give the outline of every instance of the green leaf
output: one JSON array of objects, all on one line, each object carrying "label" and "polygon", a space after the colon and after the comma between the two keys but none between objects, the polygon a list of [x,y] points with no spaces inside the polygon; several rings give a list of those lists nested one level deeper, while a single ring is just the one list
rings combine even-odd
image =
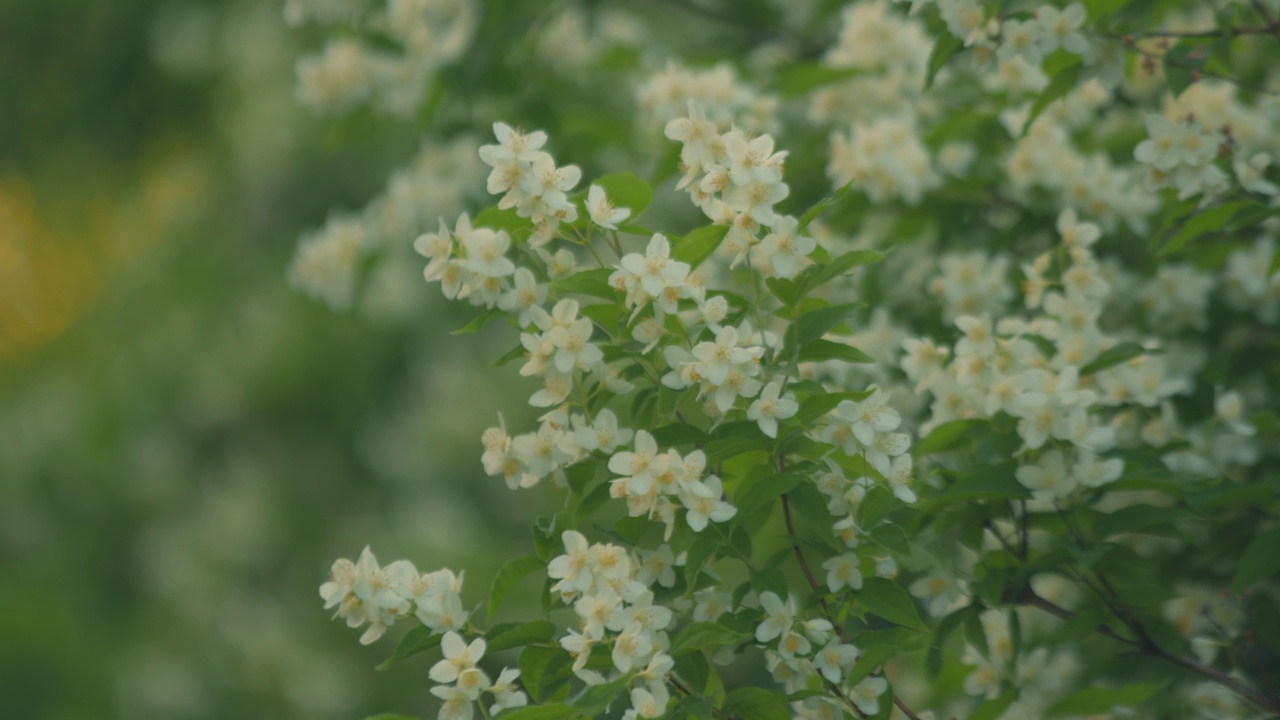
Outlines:
[{"label": "green leaf", "polygon": [[924,90],[930,89],[938,73],[953,56],[965,46],[962,39],[949,33],[945,33],[938,38],[932,49],[927,62],[927,72],[924,86]]},{"label": "green leaf", "polygon": [[944,423],[934,428],[918,445],[915,452],[917,457],[953,449],[969,441],[976,426],[987,421],[983,420],[966,419]]},{"label": "green leaf", "polygon": [[780,693],[762,688],[752,687],[741,687],[727,694],[724,707],[733,715],[744,720],[792,720],[788,698]]},{"label": "green leaf", "polygon": [[1155,525],[1169,523],[1196,517],[1187,511],[1176,507],[1162,507],[1143,504],[1139,504],[1123,508],[1100,517],[1094,526],[1094,534],[1098,540],[1104,540],[1115,534],[1142,530]]},{"label": "green leaf", "polygon": [[798,473],[785,473],[767,476],[753,483],[737,496],[734,500],[734,505],[738,508],[741,515],[746,516],[767,505],[771,504],[783,495],[793,490],[805,480],[805,475]]},{"label": "green leaf", "polygon": [[1062,98],[1075,86],[1083,68],[1078,59],[1055,74],[1048,85],[1035,100],[1032,105],[1020,133],[1020,137],[1025,137],[1036,118],[1054,101]]},{"label": "green leaf", "polygon": [[376,715],[368,716],[363,720],[420,720],[413,716],[404,715],[396,713],[381,713]]},{"label": "green leaf", "polygon": [[[802,231],[828,208],[843,199],[852,187],[852,180],[825,196],[807,210],[800,218],[797,225],[797,232]],[[830,259],[825,257],[825,250],[819,247],[810,255],[821,264]]]},{"label": "green leaf", "polygon": [[624,675],[612,681],[600,685],[588,686],[573,702],[573,706],[577,708],[587,717],[594,718],[604,714],[612,703],[620,697],[626,697],[626,686],[630,678]]},{"label": "green leaf", "polygon": [[848,321],[860,303],[843,303],[819,308],[802,314],[790,327],[787,334],[789,340],[787,353],[791,349],[804,349],[806,345],[821,338],[827,332]]},{"label": "green leaf", "polygon": [[633,174],[629,173],[616,173],[600,177],[591,184],[602,187],[610,203],[616,208],[627,208],[632,211],[627,220],[634,220],[650,204],[653,193],[649,183]]},{"label": "green leaf", "polygon": [[1277,573],[1280,569],[1280,526],[1254,538],[1242,556],[1232,586],[1234,590],[1238,592]]},{"label": "green leaf", "polygon": [[568,652],[559,647],[546,647],[530,645],[522,651],[518,662],[521,683],[534,702],[542,702],[544,695],[553,691],[573,676],[573,658]]},{"label": "green leaf", "polygon": [[873,486],[858,505],[857,512],[858,525],[864,529],[869,529],[874,527],[889,514],[898,507],[899,503],[891,491],[881,486]]},{"label": "green leaf", "polygon": [[[708,465],[716,465],[748,453],[758,453],[764,457],[765,453],[763,440],[755,438],[740,438],[715,439],[709,442],[704,449]],[[761,438],[765,437],[761,432]]]},{"label": "green leaf", "polygon": [[981,611],[979,605],[969,604],[947,615],[936,625],[932,641],[927,649],[925,661],[926,674],[931,680],[937,677],[941,670],[943,648],[948,638],[956,629],[960,628],[967,618],[971,616],[976,617]]},{"label": "green leaf", "polygon": [[861,68],[839,67],[831,67],[814,63],[801,63],[782,66],[772,86],[780,94],[786,97],[797,97],[824,85],[847,80],[860,75],[866,74],[867,70]]},{"label": "green leaf", "polygon": [[608,280],[614,271],[608,268],[599,268],[582,271],[550,283],[551,290],[558,295],[573,294],[580,294],[615,301],[619,298],[619,291],[609,284]]},{"label": "green leaf", "polygon": [[856,599],[871,613],[889,622],[923,632],[928,632],[928,628],[922,620],[912,599],[903,588],[890,580],[878,577],[865,579],[862,589],[855,594]]},{"label": "green leaf", "polygon": [[504,230],[513,235],[518,230],[532,229],[533,225],[529,218],[523,218],[518,215],[516,208],[499,209],[496,205],[483,209],[472,221],[473,227],[485,227],[497,230]]},{"label": "green leaf", "polygon": [[875,360],[857,348],[841,342],[819,339],[811,342],[803,348],[798,357],[798,362],[817,362],[831,360],[840,360],[851,363],[868,364],[875,363]]},{"label": "green leaf", "polygon": [[504,366],[510,362],[525,357],[526,351],[522,344],[518,344],[511,350],[489,363],[489,367],[498,368]]},{"label": "green leaf", "polygon": [[697,535],[693,543],[687,552],[684,569],[684,574],[687,585],[693,586],[704,565],[716,552],[720,546],[720,541],[713,537],[711,533],[702,533]]},{"label": "green leaf", "polygon": [[501,567],[493,579],[489,595],[487,617],[491,621],[502,601],[505,597],[519,581],[529,574],[537,570],[545,569],[546,563],[536,557],[528,556],[510,560]]},{"label": "green leaf", "polygon": [[1006,692],[996,699],[985,702],[977,707],[974,712],[968,715],[968,720],[994,720],[999,717],[1004,713],[1017,697],[1018,694],[1016,690],[1006,691]]},{"label": "green leaf", "polygon": [[1110,14],[1114,13],[1126,4],[1127,0],[1083,0],[1083,4],[1087,12],[1087,17],[1090,22],[1094,22]]},{"label": "green leaf", "polygon": [[747,633],[736,631],[714,622],[695,622],[685,627],[674,637],[668,654],[674,657],[703,649],[739,645],[752,637]]},{"label": "green leaf", "polygon": [[692,269],[696,268],[705,260],[713,254],[723,240],[730,227],[723,225],[708,225],[696,229],[687,234],[682,238],[674,238],[671,254],[671,258],[678,261],[688,263]]},{"label": "green leaf", "polygon": [[860,402],[874,394],[874,388],[861,392],[847,392],[829,393],[812,396],[803,400],[795,417],[799,422],[807,424],[821,418],[838,406],[840,402],[847,400],[854,402]]},{"label": "green leaf", "polygon": [[537,557],[544,561],[548,562],[559,553],[561,546],[560,534],[554,531],[555,523],[547,518],[538,518],[531,528],[531,532]]},{"label": "green leaf", "polygon": [[550,704],[532,705],[506,709],[494,716],[494,720],[554,720],[558,720],[579,715],[581,711],[570,705],[558,703]]},{"label": "green leaf", "polygon": [[1147,701],[1166,687],[1165,683],[1127,685],[1119,688],[1090,687],[1079,690],[1054,703],[1045,713],[1045,717],[1097,715],[1108,714],[1119,706],[1135,706]]},{"label": "green leaf", "polygon": [[675,659],[673,670],[695,694],[703,693],[708,684],[712,672],[704,653],[689,653]]},{"label": "green leaf", "polygon": [[494,652],[539,643],[551,642],[557,629],[550,621],[537,620],[518,625],[491,638],[487,642],[486,652]]},{"label": "green leaf", "polygon": [[795,301],[789,304],[794,305],[817,288],[835,278],[844,275],[856,267],[877,263],[884,259],[885,253],[876,250],[862,249],[844,253],[832,259],[829,263],[812,265],[795,278]]},{"label": "green leaf", "polygon": [[442,635],[435,633],[431,628],[420,625],[408,631],[400,640],[393,655],[374,668],[379,671],[386,671],[404,659],[436,647],[440,645]]},{"label": "green leaf", "polygon": [[1225,228],[1234,215],[1244,209],[1254,207],[1257,203],[1241,201],[1225,203],[1194,214],[1184,222],[1178,230],[1160,250],[1159,255],[1164,256],[1177,252],[1203,235]]},{"label": "green leaf", "polygon": [[1192,60],[1191,53],[1201,47],[1195,44],[1182,44],[1173,47],[1162,56],[1165,73],[1171,91],[1174,96],[1180,95],[1194,80],[1193,69],[1198,69],[1197,63]]},{"label": "green leaf", "polygon": [[490,309],[477,317],[462,327],[450,332],[451,335],[457,335],[474,334],[491,321],[504,315],[502,311],[495,309]]},{"label": "green leaf", "polygon": [[852,686],[873,672],[898,653],[898,649],[892,645],[881,645],[875,647],[863,649],[856,662],[850,669],[844,682],[848,686]]},{"label": "green leaf", "polygon": [[900,556],[909,555],[910,547],[906,533],[900,526],[890,523],[880,523],[869,532],[870,540],[874,543],[891,551]]},{"label": "green leaf", "polygon": [[1080,368],[1079,375],[1083,377],[1116,366],[1148,352],[1146,348],[1134,342],[1122,342],[1101,353],[1092,361]]},{"label": "green leaf", "polygon": [[1007,462],[998,466],[979,469],[962,474],[957,480],[940,493],[929,500],[929,504],[988,499],[1002,500],[1013,499],[1031,499],[1031,493],[1015,479],[1013,466]]},{"label": "green leaf", "polygon": [[710,436],[704,431],[690,424],[676,422],[653,430],[651,434],[659,446],[667,448],[679,445],[703,445],[708,441]]},{"label": "green leaf", "polygon": [[775,297],[786,306],[793,306],[800,299],[796,292],[796,284],[794,280],[781,277],[772,277],[765,280],[766,286]]}]

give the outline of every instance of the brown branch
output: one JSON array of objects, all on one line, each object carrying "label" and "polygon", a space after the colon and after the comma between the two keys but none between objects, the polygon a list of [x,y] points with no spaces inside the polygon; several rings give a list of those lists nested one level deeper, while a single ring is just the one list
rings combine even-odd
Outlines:
[{"label": "brown branch", "polygon": [[1272,15],[1261,0],[1251,0],[1251,3],[1254,8],[1267,24],[1270,32],[1280,39],[1280,23],[1275,16]]},{"label": "brown branch", "polygon": [[[802,548],[797,543],[791,542],[792,548],[805,577],[812,590],[816,593],[825,616],[842,640],[847,643],[848,639],[843,625],[836,622],[825,597],[804,555]],[[784,518],[788,534],[792,539],[797,535],[787,494],[782,494],[782,503]],[[840,698],[860,717],[867,717],[835,683],[828,683],[829,689]],[[895,693],[894,704],[911,720],[921,720]]]},{"label": "brown branch", "polygon": [[[673,686],[678,692],[689,697],[699,697],[687,688],[676,678],[669,674],[666,681]],[[721,720],[735,720],[735,716],[727,711],[713,706],[711,711]]]},{"label": "brown branch", "polygon": [[[1226,687],[1268,713],[1272,718],[1280,718],[1280,698],[1272,698],[1223,672],[1191,658],[1179,656],[1160,647],[1150,636],[1136,618],[1122,618],[1139,639],[1133,640],[1122,637],[1105,625],[1098,626],[1098,632],[1117,641],[1134,646],[1144,653],[1182,667]],[[1027,588],[1022,597],[1022,603],[1041,609],[1063,620],[1069,620],[1077,616],[1073,612],[1055,604]]]},{"label": "brown branch", "polygon": [[1121,40],[1136,39],[1161,38],[1202,38],[1231,37],[1239,35],[1261,35],[1270,34],[1274,31],[1269,27],[1233,27],[1220,29],[1197,31],[1154,31],[1130,34],[1122,38],[1112,38]]},{"label": "brown branch", "polygon": [[1239,79],[1213,72],[1200,67],[1179,62],[1169,59],[1164,55],[1151,52],[1138,47],[1133,42],[1133,38],[1127,36],[1121,44],[1123,48],[1149,59],[1159,62],[1167,66],[1187,70],[1197,79],[1201,77],[1212,78],[1233,84],[1243,89],[1260,94],[1274,96],[1280,96],[1280,92],[1264,87],[1245,82]]}]

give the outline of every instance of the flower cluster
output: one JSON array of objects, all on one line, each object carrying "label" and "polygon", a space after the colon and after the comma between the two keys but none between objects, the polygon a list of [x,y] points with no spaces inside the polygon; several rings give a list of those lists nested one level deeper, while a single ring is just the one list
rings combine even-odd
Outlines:
[{"label": "flower cluster", "polygon": [[364,225],[357,217],[335,215],[330,217],[324,228],[302,238],[288,272],[288,280],[291,286],[313,297],[324,300],[331,308],[343,308],[350,304],[355,290],[357,265],[367,249],[368,243]]},{"label": "flower cluster", "polygon": [[892,12],[888,2],[848,4],[841,12],[841,29],[835,45],[828,49],[822,59],[822,66],[834,69],[857,69],[848,80],[815,89],[809,102],[808,118],[815,123],[851,120],[856,123],[866,123],[882,116],[893,116],[910,112],[918,104],[932,42],[919,22]]},{"label": "flower cluster", "polygon": [[[432,212],[460,212],[466,199],[476,193],[470,189],[480,177],[481,164],[476,157],[473,141],[464,138],[444,145],[425,143],[410,164],[392,174],[383,193],[370,201],[359,213],[333,214],[322,230],[305,233],[301,239],[289,270],[289,283],[309,296],[324,300],[333,309],[345,309],[352,306],[360,279],[360,269],[378,250],[396,254],[403,248],[405,239],[416,237],[439,220]],[[419,252],[427,239],[419,241]]]},{"label": "flower cluster", "polygon": [[356,564],[346,559],[337,559],[331,570],[331,580],[321,585],[320,592],[327,610],[336,606],[335,617],[341,617],[353,628],[370,624],[360,640],[362,644],[370,644],[382,636],[387,628],[401,618],[414,616],[427,627],[439,632],[460,629],[466,622],[468,613],[463,609],[459,595],[462,588],[462,574],[456,575],[447,569],[420,574],[409,560],[397,560],[384,567],[380,566],[372,551],[366,546]]},{"label": "flower cluster", "polygon": [[546,132],[539,131],[525,134],[497,121],[492,128],[500,144],[481,146],[480,158],[492,168],[487,183],[488,193],[503,196],[498,204],[499,209],[516,208],[518,216],[530,218],[536,227],[529,240],[531,246],[538,247],[551,241],[561,221],[571,223],[577,219],[577,207],[568,200],[566,193],[576,186],[581,177],[581,170],[575,165],[557,167],[553,157],[541,149],[547,140]]},{"label": "flower cluster", "polygon": [[[775,151],[773,138],[768,134],[751,137],[735,126],[722,134],[698,103],[690,102],[687,115],[673,119],[665,127],[666,136],[681,143],[681,164],[684,174],[676,188],[688,190],[694,203],[712,220],[729,228],[719,251],[732,259],[730,267],[737,266],[752,250],[757,269],[768,268],[767,272],[790,276],[802,268],[794,259],[806,257],[817,245],[812,239],[800,236],[797,219],[776,213],[773,206],[788,197],[791,189],[782,179],[787,151]],[[762,239],[759,234],[766,229],[771,231]]]},{"label": "flower cluster", "polygon": [[[543,417],[541,426],[538,431],[512,437],[507,434],[504,423],[487,429],[482,438],[484,448],[482,463],[489,476],[503,476],[510,488],[531,487],[550,475],[563,485],[563,469],[594,451],[607,452],[630,443],[633,436],[633,430],[619,427],[616,414],[604,408],[591,419],[580,413],[570,414],[563,410],[554,410]],[[631,387],[623,381],[614,380],[604,385],[616,393]]]},{"label": "flower cluster", "polygon": [[670,646],[666,630],[674,618],[671,609],[655,603],[652,584],[674,584],[674,576],[665,572],[673,563],[669,550],[649,555],[648,561],[633,557],[620,545],[589,543],[581,533],[566,530],[562,536],[565,553],[552,559],[547,569],[548,576],[558,581],[550,589],[572,606],[579,620],[577,629],[571,629],[558,643],[574,657],[573,671],[589,685],[600,685],[610,681],[607,676],[587,666],[593,648],[599,645],[611,646],[612,671],[630,677],[632,706],[626,717],[659,718],[671,699],[665,680],[675,661],[664,651]]},{"label": "flower cluster", "polygon": [[675,450],[659,453],[655,439],[648,432],[641,430],[636,433],[634,450],[615,453],[608,462],[609,471],[620,476],[611,482],[611,496],[626,500],[629,515],[659,519],[666,527],[665,538],[669,539],[674,528],[676,505],[673,498],[678,499],[685,510],[685,519],[691,530],[702,531],[710,521],[723,522],[733,517],[737,510],[722,499],[721,480],[715,475],[703,476],[706,465],[705,453],[695,451],[683,457]]},{"label": "flower cluster", "polygon": [[712,417],[722,417],[735,403],[738,397],[753,398],[760,392],[762,385],[756,378],[760,373],[760,363],[767,349],[759,343],[769,341],[753,331],[749,323],[745,320],[740,328],[722,327],[713,340],[700,342],[689,351],[675,345],[668,346],[664,354],[671,371],[663,377],[663,385],[677,390],[693,386],[699,387],[699,397],[708,397],[707,409]]},{"label": "flower cluster", "polygon": [[321,53],[300,59],[297,67],[298,81],[297,96],[302,103],[320,109],[339,112],[370,102],[388,113],[404,116],[410,114],[422,103],[438,68],[457,58],[469,45],[476,23],[477,10],[469,0],[389,0],[374,9],[367,3],[333,3],[326,0],[288,0],[284,15],[292,25],[310,21],[329,24],[348,24],[379,31],[391,42],[375,44],[352,36],[331,40]]},{"label": "flower cluster", "polygon": [[921,139],[918,125],[913,115],[905,113],[899,116],[882,117],[866,123],[855,123],[849,135],[834,133],[831,137],[831,154],[826,173],[836,187],[851,182],[878,203],[900,198],[911,205],[919,203],[924,193],[940,185],[941,179],[933,168],[929,153]]},{"label": "flower cluster", "polygon": [[447,631],[441,639],[442,659],[430,668],[429,678],[437,684],[430,692],[443,701],[439,716],[440,720],[470,720],[474,715],[473,706],[482,692],[491,693],[494,702],[488,709],[489,714],[495,714],[506,708],[526,706],[528,702],[528,696],[514,684],[519,676],[519,670],[504,667],[496,681],[491,680],[478,665],[486,650],[486,641],[480,637],[468,644],[456,632]]},{"label": "flower cluster", "polygon": [[1218,131],[1207,127],[1189,116],[1174,122],[1159,113],[1147,117],[1148,137],[1136,146],[1133,156],[1145,166],[1144,184],[1153,191],[1166,187],[1177,188],[1179,199],[1184,199],[1200,194],[1216,195],[1227,189],[1229,184],[1227,175],[1213,163],[1223,139]]},{"label": "flower cluster", "polygon": [[[715,702],[710,665],[757,646],[784,694],[761,690],[809,720],[888,712],[883,698],[911,699],[910,683],[877,660],[964,626],[968,650],[942,665],[970,697],[1008,703],[1007,718],[1042,716],[1077,686],[1077,655],[1062,639],[1097,611],[1141,639],[1161,602],[1175,624],[1189,611],[1135,580],[1204,538],[1218,497],[1263,497],[1227,484],[1256,482],[1269,424],[1248,411],[1270,401],[1268,370],[1242,358],[1261,347],[1248,323],[1275,320],[1273,177],[1267,112],[1198,82],[1155,103],[1148,69],[1127,69],[1122,54],[1148,47],[1111,41],[1080,4],[1041,4],[998,15],[976,0],[915,0],[924,20],[872,1],[840,9],[841,35],[819,62],[756,55],[762,73],[781,66],[770,87],[797,99],[796,132],[810,131],[791,156],[751,117],[761,98],[723,67],[690,73],[674,63],[640,87],[638,117],[679,145],[679,164],[665,161],[648,180],[618,171],[590,183],[543,151],[549,135],[493,125],[499,142],[479,149],[497,205],[418,239],[427,279],[487,310],[469,328],[505,314],[520,331],[520,343],[503,357],[539,384],[527,401],[541,412],[536,431],[510,436],[503,420],[482,435],[484,470],[516,489],[548,484],[566,496],[564,510],[533,529],[537,559],[519,559],[511,572],[547,565],[544,609],[571,605],[574,619],[566,632],[540,627],[529,661],[559,666],[561,678],[529,678],[530,688],[595,714],[605,693],[630,694],[626,720],[661,716],[679,691],[687,703]],[[458,716],[489,680],[482,674],[462,684],[474,651],[456,640],[438,674]],[[663,227],[688,221],[659,192],[670,176],[710,222],[677,235]],[[589,539],[593,512],[620,505],[606,543]],[[1225,623],[1223,637],[1187,636],[1204,652],[1239,639],[1239,624]],[[834,7],[785,12],[782,30],[814,18],[835,21]],[[787,163],[798,195],[834,185],[829,195],[793,212]],[[1164,260],[1217,232],[1223,246],[1173,262]],[[1245,383],[1213,387],[1237,361],[1254,375]],[[1259,570],[1235,560],[1219,571],[1249,578]],[[1101,597],[1101,605],[1082,606],[1075,579]],[[552,38],[591,21],[569,13]],[[1247,318],[1223,329],[1213,321],[1227,311]],[[744,703],[730,691],[719,709],[732,714]],[[1151,117],[1146,140],[1125,131]],[[802,577],[811,591],[801,599],[791,581]],[[565,66],[586,67],[577,47]],[[607,153],[582,167],[610,166]],[[884,260],[880,274],[857,269]]]},{"label": "flower cluster", "polygon": [[676,313],[681,299],[706,299],[702,286],[688,282],[691,268],[688,264],[670,258],[670,242],[661,233],[655,233],[650,240],[644,254],[632,253],[625,255],[620,259],[618,267],[609,278],[610,285],[626,292],[625,307],[633,310],[632,318],[651,303],[655,314],[654,322],[660,325],[664,315]]},{"label": "flower cluster", "polygon": [[731,66],[723,64],[701,71],[687,69],[672,61],[640,85],[636,93],[638,105],[650,116],[649,123],[659,125],[672,121],[684,115],[690,102],[695,103],[715,126],[722,128],[736,125],[755,131],[764,131],[776,126],[777,98],[760,93],[750,85],[738,81]]}]

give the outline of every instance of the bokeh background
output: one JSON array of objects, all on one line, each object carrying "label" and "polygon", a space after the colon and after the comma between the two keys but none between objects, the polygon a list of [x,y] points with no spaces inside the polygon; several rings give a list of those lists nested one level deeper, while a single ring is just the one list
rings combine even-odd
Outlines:
[{"label": "bokeh background", "polygon": [[305,110],[295,101],[295,61],[316,39],[285,24],[279,2],[5,0],[0,6],[0,693],[6,718],[352,718],[389,710],[427,715],[427,664],[406,664],[384,674],[371,669],[394,648],[394,639],[363,649],[356,633],[329,619],[316,592],[335,557],[354,557],[369,542],[383,559],[412,558],[425,570],[448,566],[478,578],[463,599],[480,603],[496,565],[528,542],[528,516],[502,484],[481,475],[479,435],[503,402],[503,380],[483,370],[513,339],[480,333],[460,343],[441,340],[472,316],[427,289],[416,263],[386,263],[376,291],[351,310],[337,312],[288,288],[286,274],[301,229],[322,225],[333,208],[359,209],[384,188],[389,172],[419,152],[420,127],[367,113],[340,121]]}]

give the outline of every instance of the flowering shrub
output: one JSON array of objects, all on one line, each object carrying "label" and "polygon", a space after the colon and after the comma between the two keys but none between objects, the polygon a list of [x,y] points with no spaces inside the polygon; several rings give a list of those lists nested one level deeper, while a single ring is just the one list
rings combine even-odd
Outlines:
[{"label": "flowering shrub", "polygon": [[[343,22],[351,31],[299,65],[301,99],[337,111],[361,105],[475,130],[492,125],[492,144],[445,134],[433,141],[457,159],[443,175],[405,173],[362,215],[336,219],[301,244],[290,281],[337,308],[354,301],[366,267],[411,242],[445,297],[480,309],[465,333],[501,319],[519,343],[495,362],[531,379],[537,425],[508,428],[502,417],[481,438],[483,470],[518,492],[557,493],[564,509],[532,524],[534,554],[510,560],[492,580],[483,613],[451,569],[422,572],[409,561],[339,560],[320,595],[369,644],[398,622],[410,624],[386,666],[440,648],[430,675],[442,720],[488,715],[524,720],[620,715],[624,718],[1049,717],[1270,717],[1280,713],[1280,604],[1275,401],[1279,291],[1274,156],[1280,149],[1280,9],[1262,0],[1184,12],[1176,3],[764,2],[635,7],[526,6],[437,1],[289,2],[289,18]],[[675,20],[703,24],[726,36],[721,63],[704,69],[663,46]],[[511,591],[530,575],[542,581],[535,619],[491,624]],[[487,171],[488,204],[465,197]]]}]

